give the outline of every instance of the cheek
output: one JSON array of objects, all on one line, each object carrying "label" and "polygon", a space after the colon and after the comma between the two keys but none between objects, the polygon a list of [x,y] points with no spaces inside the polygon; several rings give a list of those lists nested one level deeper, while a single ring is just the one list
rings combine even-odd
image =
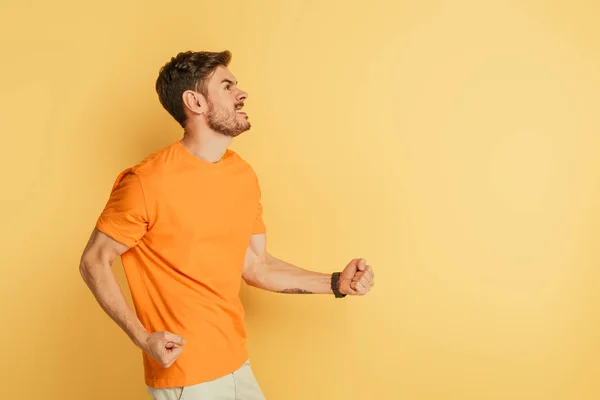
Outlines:
[{"label": "cheek", "polygon": [[235,109],[234,101],[233,103],[230,99],[226,99],[222,98],[224,99],[219,99],[219,101],[214,105],[218,108],[222,110],[230,111]]},{"label": "cheek", "polygon": [[208,102],[215,108],[224,108],[226,105],[228,101],[228,97],[226,93],[220,92],[214,92],[209,94],[208,98]]},{"label": "cheek", "polygon": [[225,106],[222,102],[218,101],[216,101],[212,103],[210,107],[214,115],[222,115],[228,113],[229,109],[229,108]]}]

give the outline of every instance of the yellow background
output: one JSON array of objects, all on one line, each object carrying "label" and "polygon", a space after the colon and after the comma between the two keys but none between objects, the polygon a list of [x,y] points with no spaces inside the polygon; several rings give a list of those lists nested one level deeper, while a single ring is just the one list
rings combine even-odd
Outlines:
[{"label": "yellow background", "polygon": [[[3,0],[0,10],[0,86],[2,265],[0,330],[2,399],[146,399],[140,353],[98,306],[77,272],[79,257],[118,171],[180,137],[180,128],[161,107],[153,88],[159,67],[180,50],[232,50],[232,70],[250,96],[247,105],[253,128],[235,141],[233,148],[251,162],[261,179],[270,252],[305,268],[329,272],[341,269],[351,258],[364,256],[376,269],[376,286],[368,297],[334,300],[328,297],[279,295],[243,287],[254,370],[269,400],[342,399],[466,400],[471,399],[583,400],[600,398],[600,315],[599,311],[600,157],[600,8],[597,1],[373,1],[357,3],[338,1],[153,1],[55,2]],[[119,263],[114,264],[120,283],[126,283]]]}]

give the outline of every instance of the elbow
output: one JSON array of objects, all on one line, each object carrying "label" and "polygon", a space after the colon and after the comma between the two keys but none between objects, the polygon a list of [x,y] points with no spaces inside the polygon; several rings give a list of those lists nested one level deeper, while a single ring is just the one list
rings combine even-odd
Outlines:
[{"label": "elbow", "polygon": [[100,269],[104,267],[104,263],[96,257],[92,257],[89,253],[85,253],[82,257],[80,261],[79,268],[79,272],[81,277],[85,282],[89,286],[94,280],[100,271]]},{"label": "elbow", "polygon": [[259,268],[259,266],[255,264],[247,265],[242,275],[243,280],[249,285],[256,287],[261,287],[264,280],[264,276],[263,269]]},{"label": "elbow", "polygon": [[91,272],[92,268],[92,264],[89,260],[89,259],[84,256],[80,261],[79,268],[79,272],[81,277],[86,283],[87,285],[91,279],[92,274]]},{"label": "elbow", "polygon": [[242,277],[245,283],[251,286],[254,286],[254,282],[256,281],[256,277],[255,273],[250,266],[247,266],[244,270]]}]

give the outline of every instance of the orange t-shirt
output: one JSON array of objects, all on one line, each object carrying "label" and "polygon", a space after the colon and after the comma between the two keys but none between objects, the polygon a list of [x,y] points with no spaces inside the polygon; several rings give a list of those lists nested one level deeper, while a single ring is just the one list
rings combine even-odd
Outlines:
[{"label": "orange t-shirt", "polygon": [[143,352],[146,385],[153,387],[177,387],[201,383],[226,375],[241,366],[248,358],[243,308],[239,295],[245,254],[252,234],[264,233],[259,183],[254,171],[237,153],[227,150],[220,162],[210,163],[194,156],[178,141],[150,155],[134,167],[125,169],[118,175],[107,203],[97,222],[97,228],[117,241],[131,248],[121,256],[137,316],[149,332],[168,331],[182,336],[186,341],[183,353],[168,370]]}]

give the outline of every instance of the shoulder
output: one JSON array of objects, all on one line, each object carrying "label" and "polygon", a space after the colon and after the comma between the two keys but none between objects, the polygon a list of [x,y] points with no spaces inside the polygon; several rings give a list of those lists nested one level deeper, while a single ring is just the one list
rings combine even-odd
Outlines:
[{"label": "shoulder", "polygon": [[113,183],[112,191],[128,188],[143,188],[147,182],[158,175],[161,175],[168,163],[169,156],[173,151],[173,144],[170,144],[153,152],[148,154],[138,162],[119,171]]},{"label": "shoulder", "polygon": [[261,193],[261,183],[258,175],[250,163],[237,153],[231,150],[231,158],[233,158],[236,166],[235,171],[235,175],[238,177],[245,187],[253,193],[258,193],[259,197]]},{"label": "shoulder", "polygon": [[177,142],[171,143],[148,154],[135,164],[131,165],[120,172],[117,181],[125,179],[129,179],[134,181],[138,181],[142,187],[152,186],[151,182],[161,182],[169,176],[177,165],[181,164],[175,147]]},{"label": "shoulder", "polygon": [[227,149],[228,157],[229,157],[235,165],[241,169],[243,169],[255,176],[256,176],[256,173],[254,169],[250,163],[246,160],[238,153],[235,151]]},{"label": "shoulder", "polygon": [[142,160],[141,160],[130,168],[131,172],[141,178],[150,176],[167,168],[172,162],[174,158],[176,143],[172,143],[146,155]]}]

